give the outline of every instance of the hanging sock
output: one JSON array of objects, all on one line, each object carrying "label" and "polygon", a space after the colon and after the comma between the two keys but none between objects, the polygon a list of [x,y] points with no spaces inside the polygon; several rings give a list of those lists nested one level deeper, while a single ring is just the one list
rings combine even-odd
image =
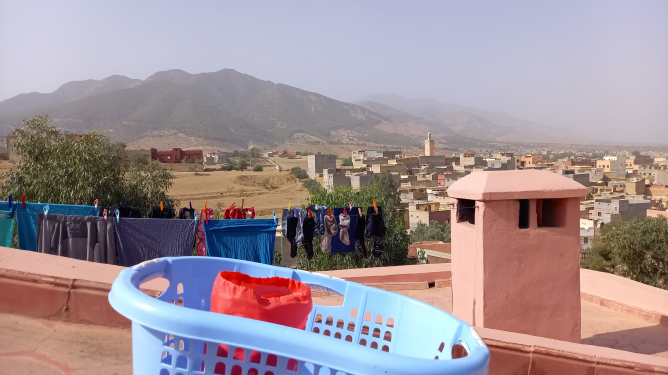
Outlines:
[{"label": "hanging sock", "polygon": [[379,211],[375,212],[373,207],[369,207],[367,211],[367,230],[366,237],[373,237],[373,248],[372,252],[375,258],[379,258],[384,252],[384,244],[387,230],[382,214],[382,208],[378,205],[377,210]]},{"label": "hanging sock", "polygon": [[364,215],[359,215],[356,224],[354,237],[356,241],[356,249],[365,257],[367,257],[367,251],[366,247],[365,238],[366,220]]},{"label": "hanging sock", "polygon": [[307,254],[307,259],[310,260],[314,257],[313,243],[314,231],[316,227],[316,223],[314,219],[306,217],[303,222],[303,238],[302,243]]},{"label": "hanging sock", "polygon": [[304,212],[302,208],[292,208],[292,216],[296,218],[298,218],[298,223],[297,225],[295,242],[298,246],[298,244],[302,244],[303,234],[303,221],[306,217],[307,216],[305,212]]},{"label": "hanging sock", "polygon": [[291,245],[291,250],[290,255],[293,259],[297,254],[297,247],[298,245],[296,241],[297,229],[299,219],[295,217],[288,217],[287,220],[286,237]]},{"label": "hanging sock", "polygon": [[350,216],[343,213],[339,215],[339,217],[340,239],[342,243],[346,245],[350,245],[350,240],[349,236],[348,229],[350,226]]},{"label": "hanging sock", "polygon": [[331,237],[336,235],[338,231],[338,227],[335,218],[325,214],[324,219],[325,235],[324,233],[321,245],[321,249],[323,253],[330,253],[331,249]]}]

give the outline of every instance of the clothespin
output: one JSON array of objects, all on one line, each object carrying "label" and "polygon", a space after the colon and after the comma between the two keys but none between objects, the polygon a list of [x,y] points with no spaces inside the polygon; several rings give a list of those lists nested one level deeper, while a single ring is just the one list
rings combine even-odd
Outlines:
[{"label": "clothespin", "polygon": [[12,194],[9,194],[8,199],[8,204],[10,207],[11,209],[13,199],[12,196]]},{"label": "clothespin", "polygon": [[347,213],[346,208],[343,208],[343,214],[344,216],[348,214]]},{"label": "clothespin", "polygon": [[124,207],[127,208],[128,206],[128,202],[126,199],[124,202]]},{"label": "clothespin", "polygon": [[359,216],[362,216],[362,212],[361,208],[358,207],[358,210]]},{"label": "clothespin", "polygon": [[289,200],[288,210],[290,211],[291,209],[291,203]]},{"label": "clothespin", "polygon": [[160,209],[162,213],[164,210],[164,205],[163,201],[160,201]]},{"label": "clothespin", "polygon": [[197,223],[197,213],[195,210],[194,215],[194,219]]},{"label": "clothespin", "polygon": [[377,203],[375,199],[373,201],[374,212],[377,213],[378,211],[377,207]]},{"label": "clothespin", "polygon": [[94,204],[94,210],[97,211],[98,209],[98,201],[99,203],[98,199],[95,199]]},{"label": "clothespin", "polygon": [[352,201],[349,201],[349,207],[352,212],[353,205]]},{"label": "clothespin", "polygon": [[120,213],[119,209],[118,208],[115,212],[117,223],[119,223]]},{"label": "clothespin", "polygon": [[312,211],[310,209],[308,210],[309,218],[312,218]]},{"label": "clothespin", "polygon": [[242,199],[241,209],[243,212],[244,203],[245,199]]},{"label": "clothespin", "polygon": [[331,209],[327,208],[329,209],[327,209],[329,217],[331,218],[332,216]]},{"label": "clothespin", "polygon": [[107,209],[104,209],[103,212],[103,216],[105,221],[107,221],[107,215],[108,217],[107,213]]},{"label": "clothespin", "polygon": [[275,224],[277,224],[277,220],[276,213],[275,211],[273,212],[272,212]]},{"label": "clothespin", "polygon": [[206,201],[205,200],[204,211],[204,217],[205,225],[208,225],[209,215],[207,210],[207,206],[208,202]]},{"label": "clothespin", "polygon": [[189,202],[190,211],[191,210],[193,210],[192,206],[192,202]]},{"label": "clothespin", "polygon": [[46,205],[43,210],[44,214],[44,218],[46,219],[48,214],[49,209],[49,205]]},{"label": "clothespin", "polygon": [[24,193],[22,196],[22,208],[25,208],[26,196]]}]

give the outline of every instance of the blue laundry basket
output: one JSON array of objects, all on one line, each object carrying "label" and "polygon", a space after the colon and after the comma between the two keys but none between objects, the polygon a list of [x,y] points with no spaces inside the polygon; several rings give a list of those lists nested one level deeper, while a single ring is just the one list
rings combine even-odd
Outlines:
[{"label": "blue laundry basket", "polygon": [[[183,257],[157,259],[123,270],[113,284],[109,297],[112,307],[132,321],[134,375],[229,374],[233,375],[360,374],[440,374],[488,374],[489,351],[475,331],[470,325],[435,307],[408,297],[328,276],[285,268],[225,258]],[[309,285],[313,289],[345,296],[342,306],[323,306],[314,304],[305,331],[270,323],[210,312],[210,297],[216,275],[223,270],[240,272],[256,277],[278,276],[298,280]],[[139,290],[140,283],[163,276],[171,282],[168,288],[159,298],[150,297]],[[464,347],[468,355],[462,358],[452,359],[453,349]]]}]

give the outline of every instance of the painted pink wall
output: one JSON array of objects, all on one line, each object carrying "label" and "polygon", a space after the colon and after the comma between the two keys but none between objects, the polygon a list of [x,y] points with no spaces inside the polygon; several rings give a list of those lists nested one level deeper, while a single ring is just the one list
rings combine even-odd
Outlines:
[{"label": "painted pink wall", "polygon": [[580,343],[580,278],[579,198],[564,198],[566,206],[564,227],[536,227],[536,200],[530,200],[530,229],[519,229],[519,200],[510,200],[480,202],[481,208],[483,271],[483,326],[491,328]]},{"label": "painted pink wall", "polygon": [[[452,266],[453,314],[473,325],[579,343],[581,319],[580,292],[579,196],[587,192],[580,184],[573,185],[573,181],[546,171],[510,171],[505,172],[482,172],[470,175],[455,183],[449,190],[449,195],[454,198],[476,199],[476,212],[475,225],[456,222],[456,214],[452,224]],[[561,220],[561,227],[537,227],[537,200],[559,198],[563,209],[556,216]],[[519,229],[519,199],[529,199],[530,225],[528,229]]]}]

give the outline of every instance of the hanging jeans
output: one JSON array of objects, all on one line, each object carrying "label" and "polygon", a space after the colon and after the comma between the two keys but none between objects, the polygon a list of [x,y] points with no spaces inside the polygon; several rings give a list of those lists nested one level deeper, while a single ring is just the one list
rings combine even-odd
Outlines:
[{"label": "hanging jeans", "polygon": [[164,257],[191,256],[195,242],[197,222],[193,220],[166,220],[127,218],[122,218],[115,224],[116,230],[116,240],[118,251],[119,264],[128,267],[133,266],[147,260]]},{"label": "hanging jeans", "polygon": [[209,256],[237,259],[251,261],[270,265],[273,264],[276,233],[277,225],[273,219],[254,219],[224,220],[209,220],[208,224],[203,226],[206,239],[207,252]]},{"label": "hanging jeans", "polygon": [[38,228],[37,251],[43,253],[107,264],[117,264],[116,243],[114,237],[114,227],[112,218],[105,219],[99,217],[85,216],[53,215],[50,210],[46,218],[43,213],[38,214]]},{"label": "hanging jeans", "polygon": [[[18,228],[19,249],[34,251],[37,249],[37,238],[38,214],[43,212],[44,208],[47,204],[37,203],[25,203],[24,209],[21,202],[16,202],[16,213]],[[94,206],[71,205],[65,204],[48,204],[49,207],[48,216],[53,215],[99,216],[100,212],[100,207],[96,210]]]}]

